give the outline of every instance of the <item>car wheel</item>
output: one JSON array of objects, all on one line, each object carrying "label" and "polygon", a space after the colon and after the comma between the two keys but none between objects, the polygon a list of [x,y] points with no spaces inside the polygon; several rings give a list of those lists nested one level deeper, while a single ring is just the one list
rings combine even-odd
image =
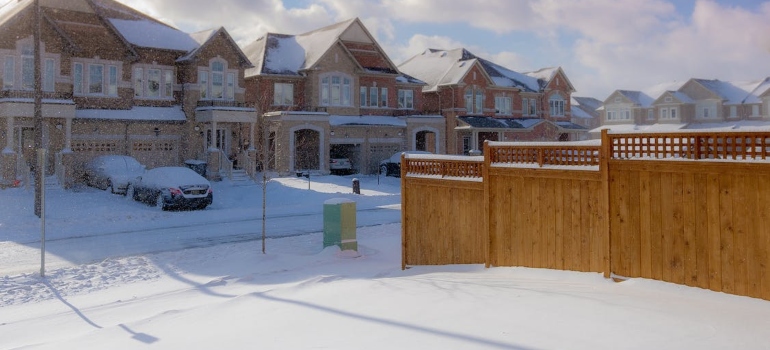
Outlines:
[{"label": "car wheel", "polygon": [[156,199],[156,207],[162,211],[166,210],[166,207],[164,199],[162,194],[158,194],[157,198]]},{"label": "car wheel", "polygon": [[380,173],[384,176],[388,176],[388,167],[386,165],[382,165],[380,168]]},{"label": "car wheel", "polygon": [[125,195],[128,198],[134,200],[136,200],[136,195],[134,187],[132,184],[128,184]]}]

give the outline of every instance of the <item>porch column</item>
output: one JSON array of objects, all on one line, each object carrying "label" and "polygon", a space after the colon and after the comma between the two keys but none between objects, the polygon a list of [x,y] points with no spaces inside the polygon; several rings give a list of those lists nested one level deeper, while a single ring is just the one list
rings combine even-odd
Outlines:
[{"label": "porch column", "polygon": [[7,120],[7,128],[6,133],[7,145],[0,155],[0,189],[6,186],[12,186],[16,184],[17,168],[17,156],[13,149],[14,131],[14,117],[8,115]]},{"label": "porch column", "polygon": [[10,116],[6,117],[7,122],[6,135],[7,144],[4,153],[13,152],[14,146],[14,117]]},{"label": "porch column", "polygon": [[72,118],[66,118],[65,121],[65,138],[64,151],[66,150],[67,152],[71,151],[72,128]]},{"label": "porch column", "polygon": [[250,125],[250,139],[249,150],[254,150],[255,148],[254,146],[255,142],[255,138],[254,133],[255,135],[256,122],[251,122]]},{"label": "porch column", "polygon": [[208,147],[210,149],[215,147],[217,136],[217,122],[214,120],[212,120],[211,125],[211,136]]}]

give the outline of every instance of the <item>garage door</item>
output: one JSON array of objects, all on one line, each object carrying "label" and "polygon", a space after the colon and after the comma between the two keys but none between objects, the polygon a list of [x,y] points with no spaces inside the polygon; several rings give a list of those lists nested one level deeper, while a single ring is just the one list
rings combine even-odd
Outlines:
[{"label": "garage door", "polygon": [[148,169],[163,166],[179,166],[179,137],[168,136],[164,138],[140,139],[134,139],[130,140],[130,155],[138,160],[140,163],[145,165]]}]

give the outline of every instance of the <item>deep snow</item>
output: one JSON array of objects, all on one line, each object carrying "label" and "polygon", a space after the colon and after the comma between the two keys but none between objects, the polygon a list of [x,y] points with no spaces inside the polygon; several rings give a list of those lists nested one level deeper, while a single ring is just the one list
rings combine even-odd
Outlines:
[{"label": "deep snow", "polygon": [[[32,191],[23,189],[0,190],[0,349],[156,348],[161,349],[394,349],[769,349],[770,341],[770,302],[644,279],[616,283],[597,274],[522,268],[485,268],[479,265],[417,266],[401,271],[399,179],[360,176],[362,195],[350,194],[351,177],[324,176],[309,179],[289,178],[273,179],[268,190],[268,235],[278,237],[267,239],[267,254],[261,254],[260,228],[261,192],[259,185],[237,186],[225,181],[215,183],[215,205],[200,212],[166,212],[88,187],[71,190],[50,189],[47,193],[47,277],[39,277],[40,222],[32,213]],[[322,203],[333,198],[347,198],[357,202],[359,253],[341,252],[335,247],[322,249]]]}]

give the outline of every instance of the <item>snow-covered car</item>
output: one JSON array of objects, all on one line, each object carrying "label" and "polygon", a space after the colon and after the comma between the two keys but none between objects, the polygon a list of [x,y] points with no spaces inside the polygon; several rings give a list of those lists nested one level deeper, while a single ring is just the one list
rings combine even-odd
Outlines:
[{"label": "snow-covered car", "polygon": [[133,157],[121,155],[105,155],[95,157],[85,164],[85,169],[84,178],[86,185],[110,191],[112,193],[125,193],[129,184],[145,172],[145,166],[141,164]]},{"label": "snow-covered car", "polygon": [[352,164],[349,158],[342,157],[331,157],[330,160],[329,168],[332,173],[352,173]]},{"label": "snow-covered car", "polygon": [[128,188],[127,193],[135,200],[153,205],[162,210],[173,209],[204,209],[213,202],[213,192],[210,182],[193,170],[186,167],[160,167],[148,170],[136,181],[131,183]]},{"label": "snow-covered car", "polygon": [[423,151],[407,151],[403,152],[397,152],[390,157],[380,162],[379,167],[379,174],[386,176],[391,176],[400,177],[401,171],[401,165],[400,163],[402,154],[431,154],[431,152]]}]

